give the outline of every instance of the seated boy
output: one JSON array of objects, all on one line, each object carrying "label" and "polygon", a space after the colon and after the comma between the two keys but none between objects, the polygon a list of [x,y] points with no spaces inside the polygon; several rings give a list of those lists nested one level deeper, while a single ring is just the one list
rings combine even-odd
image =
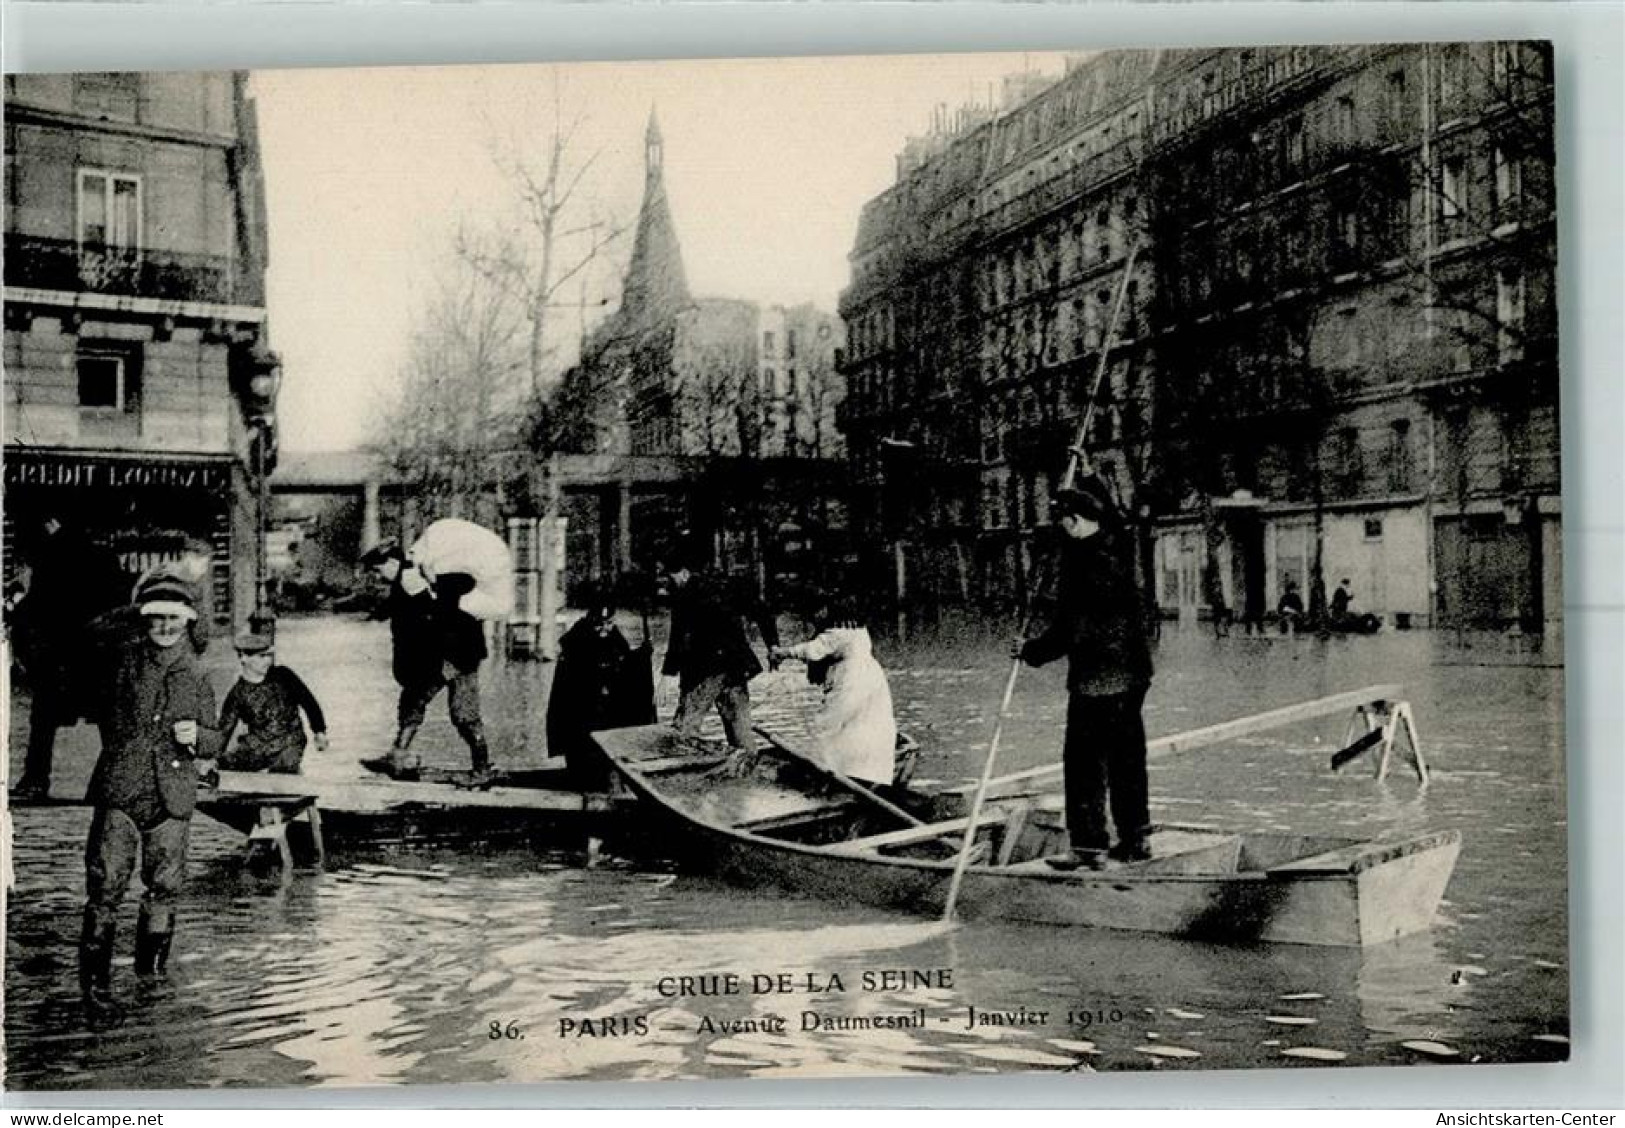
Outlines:
[{"label": "seated boy", "polygon": [[218,727],[223,742],[228,742],[239,720],[245,729],[236,747],[221,755],[219,766],[223,769],[298,774],[306,742],[306,733],[299,714],[303,709],[319,751],[328,747],[324,714],[310,690],[290,668],[275,664],[272,639],[262,635],[243,634],[234,641],[241,665],[241,676],[230,688],[222,706]]}]

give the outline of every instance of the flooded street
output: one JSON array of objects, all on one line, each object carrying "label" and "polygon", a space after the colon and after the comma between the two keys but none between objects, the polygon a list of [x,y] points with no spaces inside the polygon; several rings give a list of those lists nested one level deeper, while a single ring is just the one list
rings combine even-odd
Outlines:
[{"label": "flooded street", "polygon": [[[193,821],[190,875],[168,984],[143,989],[129,966],[136,898],[126,902],[114,986],[131,1011],[124,1027],[91,1034],[81,1019],[75,965],[88,807],[15,809],[15,881],[8,912],[5,1030],[9,1088],[46,1089],[659,1079],[1049,1070],[1396,1064],[1429,1060],[1544,1061],[1566,1056],[1568,997],[1562,671],[1489,638],[1466,650],[1444,633],[1390,633],[1372,638],[1246,638],[1171,631],[1163,637],[1145,719],[1152,737],[1372,683],[1404,684],[1434,777],[1424,792],[1403,762],[1379,785],[1369,756],[1333,775],[1328,768],[1344,719],[1300,725],[1159,761],[1150,769],[1153,818],[1231,829],[1370,836],[1459,829],[1464,848],[1434,931],[1367,950],[1213,946],[1142,934],[977,922],[950,928],[869,908],[732,889],[706,877],[612,856],[588,870],[579,852],[406,849],[334,857],[328,871],[267,880],[241,870],[242,837],[199,815]],[[1006,672],[1002,635],[880,644],[902,725],[924,748],[916,781],[951,784],[977,776]],[[293,619],[281,624],[279,657],[308,681],[329,715],[332,750],[306,753],[305,773],[314,783],[359,777],[358,757],[380,753],[393,729],[387,627],[353,620]],[[548,664],[488,664],[483,689],[495,758],[504,768],[539,762]],[[999,767],[1005,772],[1058,759],[1065,703],[1063,664],[1022,673]],[[817,702],[796,665],[752,683],[762,725],[795,737]],[[84,726],[58,740],[57,794],[82,794],[95,746]],[[440,699],[418,741],[428,762],[466,764]],[[882,1029],[840,1029],[845,1019],[883,1016],[909,1020]],[[230,655],[210,655],[218,691],[230,684]],[[931,982],[892,986],[886,970],[924,971]],[[12,724],[15,769],[27,698],[17,697]],[[752,991],[752,976],[785,976],[783,989]],[[732,973],[743,980],[738,992],[705,993]],[[1440,1044],[1432,1053],[1401,1046],[1408,1039]]]}]

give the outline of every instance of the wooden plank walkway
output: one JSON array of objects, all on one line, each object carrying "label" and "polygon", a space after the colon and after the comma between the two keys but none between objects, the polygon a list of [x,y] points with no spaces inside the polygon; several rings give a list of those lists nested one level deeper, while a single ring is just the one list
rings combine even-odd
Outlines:
[{"label": "wooden plank walkway", "polygon": [[579,812],[586,809],[601,809],[593,803],[602,797],[573,790],[499,786],[481,790],[465,789],[449,784],[397,781],[380,776],[353,780],[315,780],[305,776],[226,771],[220,773],[220,785],[214,792],[200,792],[200,797],[249,800],[256,796],[311,797],[325,810],[340,810],[360,813],[385,812],[405,806],[472,810],[489,809]]}]

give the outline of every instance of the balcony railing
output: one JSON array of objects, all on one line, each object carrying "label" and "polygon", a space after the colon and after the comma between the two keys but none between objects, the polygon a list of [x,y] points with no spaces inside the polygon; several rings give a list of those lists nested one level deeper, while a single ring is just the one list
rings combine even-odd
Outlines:
[{"label": "balcony railing", "polygon": [[9,232],[5,236],[4,282],[6,286],[192,302],[257,306],[265,304],[263,277],[238,261],[219,255],[187,254],[143,248],[101,246]]}]

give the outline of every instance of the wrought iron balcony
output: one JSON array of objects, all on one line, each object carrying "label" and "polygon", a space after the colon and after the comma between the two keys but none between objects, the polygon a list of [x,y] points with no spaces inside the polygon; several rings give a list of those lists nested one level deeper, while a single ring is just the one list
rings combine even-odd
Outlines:
[{"label": "wrought iron balcony", "polygon": [[100,246],[10,232],[5,235],[4,285],[67,292],[82,292],[177,301],[256,306],[264,304],[264,282],[261,273],[247,269],[242,262],[220,255],[186,254],[155,249]]}]

